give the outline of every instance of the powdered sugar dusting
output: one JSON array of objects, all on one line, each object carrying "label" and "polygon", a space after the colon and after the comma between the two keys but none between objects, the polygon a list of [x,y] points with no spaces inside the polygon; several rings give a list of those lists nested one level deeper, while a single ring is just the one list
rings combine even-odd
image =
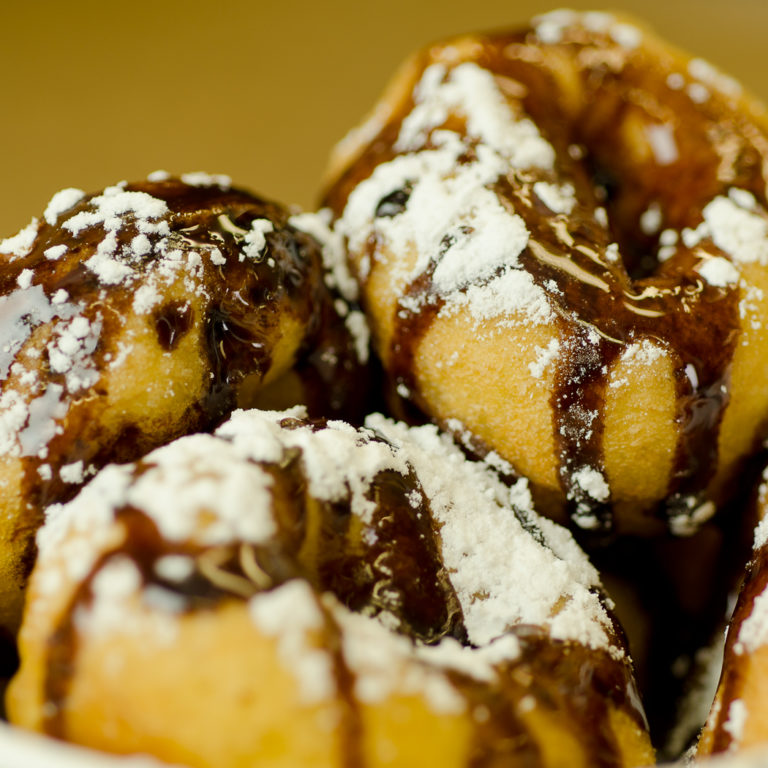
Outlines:
[{"label": "powdered sugar dusting", "polygon": [[556,213],[570,214],[575,206],[576,202],[574,194],[575,190],[572,184],[568,183],[561,185],[556,185],[541,181],[533,183],[533,190],[537,197],[552,211]]},{"label": "powdered sugar dusting", "polygon": [[[577,13],[568,9],[559,9],[534,17],[533,22],[535,33],[542,42],[546,44],[556,44],[562,41],[565,30],[570,26],[576,23],[579,17]],[[600,14],[604,19],[608,14]]]},{"label": "powdered sugar dusting", "polygon": [[706,238],[710,238],[716,246],[727,253],[735,262],[768,264],[768,214],[757,204],[752,195],[744,190],[731,190],[728,196],[717,196],[703,208],[703,222],[695,229],[685,229],[682,233],[682,240],[688,248],[693,248]]},{"label": "powdered sugar dusting", "polygon": [[90,387],[98,381],[100,375],[96,367],[93,355],[99,341],[102,323],[100,319],[89,321],[84,315],[78,315],[68,322],[58,324],[55,328],[53,338],[47,346],[48,354],[51,370],[55,373],[65,374],[67,389],[71,394]]},{"label": "powdered sugar dusting", "polygon": [[39,219],[33,218],[29,224],[14,236],[0,241],[0,254],[7,254],[19,258],[28,255],[31,251],[37,236],[39,228]]},{"label": "powdered sugar dusting", "polygon": [[697,268],[697,271],[710,285],[722,287],[738,283],[739,279],[739,272],[727,259],[720,257],[711,257],[702,262]]},{"label": "powdered sugar dusting", "polygon": [[541,378],[544,372],[557,358],[560,348],[560,344],[558,339],[552,339],[546,348],[536,347],[535,351],[537,355],[537,359],[528,365],[531,375],[535,378]]},{"label": "powdered sugar dusting", "polygon": [[184,183],[193,186],[217,186],[223,189],[227,189],[231,187],[231,179],[228,175],[220,174],[210,174],[203,172],[194,172],[190,173],[182,174],[181,179]]},{"label": "powdered sugar dusting", "polygon": [[694,58],[688,64],[688,71],[690,75],[703,83],[716,89],[722,93],[733,98],[737,98],[741,95],[742,89],[741,85],[734,79],[722,73],[710,63],[700,58]]},{"label": "powdered sugar dusting", "polygon": [[[243,462],[237,447],[207,435],[192,435],[151,453],[144,459],[149,468],[142,472],[128,492],[125,502],[146,511],[156,523],[162,534],[169,540],[196,540],[206,544],[225,544],[235,540],[257,543],[268,540],[277,529],[271,515],[271,477],[257,465]],[[201,466],[205,466],[205,472],[198,471]],[[211,510],[216,516],[210,519]]]},{"label": "powdered sugar dusting", "polygon": [[558,9],[538,16],[533,19],[535,33],[542,43],[553,45],[564,41],[569,30],[580,26],[594,33],[601,34],[607,34],[614,43],[629,51],[638,47],[642,41],[642,31],[635,26],[624,22],[620,22],[610,13],[595,11],[579,13],[569,9]]},{"label": "powdered sugar dusting", "polygon": [[56,193],[49,202],[44,213],[44,219],[50,225],[55,225],[59,216],[69,210],[82,200],[85,196],[85,191],[75,188],[66,188]]},{"label": "powdered sugar dusting", "polygon": [[[119,508],[129,505],[144,510],[153,520],[164,537],[171,541],[196,541],[208,545],[226,544],[238,540],[255,543],[267,540],[277,529],[269,511],[271,502],[271,477],[257,465],[241,461],[242,456],[235,446],[208,435],[192,435],[150,453],[144,461],[146,468],[132,481],[114,468],[108,468],[99,473],[81,494],[69,504],[54,509],[48,517],[55,517],[62,529],[77,526],[79,520],[112,518]],[[44,549],[48,540],[44,532],[39,545]]]},{"label": "powdered sugar dusting", "polygon": [[630,50],[638,47],[642,41],[642,32],[636,26],[625,23],[616,23],[610,29],[610,35],[613,40],[622,47]]},{"label": "powdered sugar dusting", "polygon": [[4,455],[17,456],[20,452],[20,448],[17,442],[17,435],[27,421],[29,413],[27,404],[20,393],[12,389],[6,389],[0,396],[0,449]]},{"label": "powdered sugar dusting", "polygon": [[[376,505],[367,495],[371,482],[381,471],[392,470],[405,475],[408,471],[408,462],[387,443],[372,439],[373,433],[359,431],[343,422],[330,421],[327,428],[316,432],[307,424],[288,430],[281,428],[276,414],[270,412],[238,411],[215,434],[229,439],[253,461],[277,461],[285,450],[300,449],[302,464],[308,480],[310,494],[324,501],[339,501],[349,497],[353,513],[365,521],[370,521]],[[300,408],[290,412],[293,418],[304,413]]]},{"label": "powdered sugar dusting", "polygon": [[164,216],[168,210],[165,202],[144,192],[125,191],[121,186],[113,186],[104,190],[103,194],[93,197],[89,202],[89,210],[81,211],[63,222],[62,226],[74,235],[78,234],[84,229],[95,226],[101,226],[108,232],[114,232],[122,226],[122,217],[129,213],[134,216],[141,231],[155,231],[157,225],[151,223]]},{"label": "powdered sugar dusting", "polygon": [[588,496],[598,502],[603,502],[608,500],[610,496],[610,489],[603,474],[597,470],[591,467],[586,466],[580,468],[572,473],[571,478],[572,482],[576,485]]},{"label": "powdered sugar dusting", "polygon": [[[528,243],[529,234],[521,217],[502,205],[490,186],[512,168],[548,170],[553,168],[554,150],[528,118],[515,116],[491,74],[470,62],[450,70],[438,63],[426,69],[415,91],[415,107],[403,122],[395,147],[404,153],[376,167],[372,175],[353,189],[341,218],[336,222],[336,231],[348,239],[350,251],[362,252],[371,232],[387,247],[378,258],[386,259],[386,251],[398,255],[415,253],[415,262],[409,270],[394,263],[396,285],[405,286],[426,270],[433,259],[432,290],[443,298],[443,311],[450,313],[466,306],[475,320],[521,313],[536,321],[548,316],[548,303],[544,293],[521,268],[518,258]],[[568,185],[538,187],[546,203],[564,211],[573,205],[572,192]],[[466,137],[442,127],[452,113],[466,119]],[[406,200],[401,210],[382,207],[383,201],[398,195]],[[358,269],[364,278],[370,266],[362,261]],[[458,162],[469,153],[474,157],[470,162]],[[418,312],[418,305],[402,305]],[[482,282],[482,291],[472,289]]]},{"label": "powdered sugar dusting", "polygon": [[659,231],[662,223],[662,213],[658,202],[652,202],[640,217],[640,227],[642,232],[647,235],[652,235]]},{"label": "powdered sugar dusting", "polygon": [[240,258],[242,260],[246,257],[254,260],[258,260],[266,247],[266,235],[274,231],[274,226],[270,220],[266,219],[256,219],[252,222],[251,227],[244,237],[244,244]]},{"label": "powdered sugar dusting", "polygon": [[667,166],[677,161],[679,157],[679,152],[675,137],[674,126],[670,124],[655,124],[646,127],[646,136],[649,142],[656,163],[661,166]]},{"label": "powdered sugar dusting", "polygon": [[741,741],[748,714],[746,706],[743,700],[739,699],[734,699],[730,704],[728,711],[728,717],[726,721],[723,725],[723,730],[731,736],[732,741],[728,751],[735,751],[738,747]]},{"label": "powdered sugar dusting", "polygon": [[347,264],[346,252],[341,235],[331,228],[332,210],[325,208],[315,213],[307,212],[290,216],[288,223],[298,229],[312,236],[321,244],[324,265],[326,269],[326,281],[331,288],[337,289],[347,301],[356,301],[359,295],[359,285],[352,275]]},{"label": "powdered sugar dusting", "polygon": [[309,704],[332,698],[336,693],[336,682],[331,653],[311,645],[308,635],[313,632],[320,633],[324,625],[324,619],[316,596],[312,591],[308,583],[300,580],[292,580],[269,592],[256,595],[249,601],[249,611],[254,624],[267,635],[278,639],[278,656],[284,667],[295,676],[302,701]]},{"label": "powdered sugar dusting", "polygon": [[739,655],[753,653],[762,647],[768,645],[768,591],[763,591],[754,600],[751,613],[741,624],[737,640],[733,647],[735,653]]},{"label": "powdered sugar dusting", "polygon": [[[464,713],[467,701],[445,673],[448,669],[482,682],[494,681],[499,664],[520,658],[520,642],[509,629],[520,623],[545,627],[554,638],[608,651],[616,660],[623,657],[599,594],[599,577],[568,531],[535,514],[526,480],[507,488],[485,465],[468,461],[450,439],[432,426],[412,428],[372,415],[363,430],[336,421],[316,428],[301,421],[305,411],[295,408],[285,412],[239,411],[213,435],[192,435],[152,452],[137,466],[108,466],[69,504],[51,507],[38,539],[40,556],[35,578],[40,592],[51,595],[60,588],[61,574],[47,564],[54,563],[76,581],[91,570],[102,552],[119,544],[120,508],[137,508],[149,516],[168,541],[212,546],[243,541],[267,545],[278,529],[272,512],[271,477],[259,463],[281,464],[287,455],[298,457],[313,496],[321,500],[351,499],[352,513],[368,520],[370,512],[361,499],[370,495],[371,482],[382,469],[418,477],[429,504],[448,576],[457,594],[472,647],[463,647],[451,637],[424,648],[372,618],[350,612],[331,596],[320,598],[307,581],[295,579],[248,599],[246,606],[255,628],[275,640],[279,661],[295,678],[303,703],[319,703],[337,695],[334,659],[326,639],[326,628],[335,622],[341,630],[341,651],[361,703],[377,703],[393,695],[423,695],[433,712]],[[142,622],[149,622],[161,639],[172,638],[180,604],[168,595],[143,587],[136,565],[118,554],[94,578],[94,602],[75,617],[82,631],[125,632],[125,607],[140,602]],[[192,566],[188,558],[171,555],[158,560],[157,567],[170,579],[186,579]],[[83,467],[70,467],[66,472],[80,473]],[[413,514],[424,513],[416,502]]]},{"label": "powdered sugar dusting", "polygon": [[445,123],[450,114],[461,114],[467,121],[466,129],[469,136],[480,140],[507,158],[513,168],[553,168],[555,150],[541,135],[536,125],[528,118],[516,118],[490,73],[473,63],[462,63],[450,71],[440,64],[434,64],[427,68],[414,92],[415,107],[403,122],[395,147],[399,151],[413,151],[424,147],[431,133]]},{"label": "powdered sugar dusting", "polygon": [[[539,520],[530,506],[523,510],[541,529],[549,546],[542,545],[526,532],[511,509],[511,491],[480,464],[468,462],[450,439],[431,426],[410,429],[379,416],[372,416],[365,422],[407,453],[421,482],[440,530],[443,557],[461,604],[470,641],[482,646],[503,635],[508,627],[520,623],[529,623],[546,627],[555,638],[580,642],[590,647],[607,649],[619,656],[623,654],[611,642],[612,633],[610,620],[593,589],[599,585],[598,574],[572,540],[568,532]],[[517,504],[531,501],[527,493],[517,493],[514,498]],[[547,574],[547,578],[529,579],[531,573]]]},{"label": "powdered sugar dusting", "polygon": [[336,302],[336,311],[344,319],[346,327],[354,341],[358,360],[362,363],[366,363],[369,355],[370,339],[370,330],[364,314],[360,311],[350,307],[349,302],[356,302],[359,296],[359,286],[349,270],[346,251],[341,235],[331,228],[332,211],[327,208],[315,213],[294,214],[289,220],[289,224],[315,238],[321,246],[324,266],[324,277],[326,285],[332,290],[338,291],[342,298]]},{"label": "powdered sugar dusting", "polygon": [[[403,695],[423,695],[433,712],[459,715],[466,706],[464,699],[444,675],[444,669],[453,667],[444,653],[441,657],[439,666],[416,661],[438,656],[442,652],[421,648],[417,650],[408,639],[391,632],[377,622],[335,606],[334,617],[342,630],[342,647],[345,663],[355,676],[354,692],[357,699],[364,704],[377,704],[397,693]],[[478,657],[464,666],[471,666],[476,673],[483,675],[489,671]],[[468,649],[467,658],[474,654]]]}]

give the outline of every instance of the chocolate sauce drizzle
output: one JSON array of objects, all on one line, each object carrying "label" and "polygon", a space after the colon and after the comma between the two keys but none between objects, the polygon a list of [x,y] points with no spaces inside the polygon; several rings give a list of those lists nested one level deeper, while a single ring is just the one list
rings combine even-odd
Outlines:
[{"label": "chocolate sauce drizzle", "polygon": [[[137,277],[126,284],[104,283],[84,263],[96,253],[108,233],[100,223],[73,233],[62,225],[74,216],[89,213],[94,194],[85,197],[51,223],[43,221],[30,254],[5,262],[0,279],[0,296],[16,292],[22,270],[33,271],[32,286],[43,302],[55,308],[50,299],[66,290],[66,310],[101,323],[98,344],[90,356],[93,367],[102,373],[127,353],[118,344],[126,318],[135,318],[134,297],[146,278],[171,250],[184,262],[198,258],[197,276],[180,271],[194,283],[197,310],[176,291],[165,297],[163,281],[156,284],[162,302],[146,316],[160,347],[171,356],[192,338],[206,372],[201,393],[174,422],[162,413],[149,413],[137,403],[137,412],[116,417],[108,412],[109,394],[101,381],[88,390],[72,393],[66,387],[65,374],[54,370],[44,359],[40,371],[50,398],[59,386],[65,418],[51,417],[57,431],[45,447],[44,459],[36,451],[24,456],[23,504],[14,535],[26,539],[42,520],[42,510],[51,503],[69,500],[82,484],[62,482],[60,468],[81,461],[86,476],[108,463],[135,460],[154,448],[186,433],[211,430],[237,406],[250,407],[273,363],[273,351],[282,341],[287,322],[300,328],[295,356],[303,357],[298,374],[310,389],[320,379],[334,381],[332,414],[341,414],[360,372],[352,340],[333,307],[333,298],[324,284],[319,243],[289,224],[286,209],[241,190],[214,186],[193,186],[176,179],[124,185],[124,191],[145,193],[167,205],[167,212],[152,224],[166,224],[170,233],[145,232],[130,212],[120,216],[120,226],[114,231],[118,249],[127,248],[138,235],[147,238],[151,247],[142,255],[135,254],[130,265]],[[268,219],[274,226],[258,259],[243,255],[244,238],[255,219]],[[169,380],[167,371],[157,370],[158,385],[185,390],[187,383]],[[31,298],[26,321],[32,331],[38,326]],[[68,249],[58,259],[47,258],[45,251],[56,246]],[[35,556],[32,542],[23,567],[28,568]],[[316,411],[325,405],[324,397],[315,393]],[[103,422],[118,423],[111,432],[102,427]],[[324,354],[307,359],[317,347]],[[216,260],[210,255],[214,247],[219,250]]]},{"label": "chocolate sauce drizzle", "polygon": [[[537,179],[572,181],[578,203],[569,219],[550,210],[532,193],[533,174],[512,169],[493,186],[503,204],[523,217],[531,239],[519,258],[523,267],[548,294],[561,344],[551,401],[560,480],[573,519],[592,516],[605,531],[613,526],[612,500],[595,501],[574,480],[574,472],[585,467],[604,473],[602,428],[607,380],[612,365],[631,344],[648,339],[671,355],[676,383],[678,440],[668,489],[669,505],[654,511],[658,517],[673,516],[698,504],[716,466],[719,427],[728,399],[730,368],[740,327],[738,287],[710,285],[693,270],[702,250],[713,256],[728,256],[706,239],[698,250],[679,243],[674,258],[662,264],[657,258],[658,236],[640,232],[639,217],[651,204],[660,206],[662,229],[680,230],[700,224],[702,207],[732,186],[748,190],[766,206],[761,157],[748,114],[741,115],[716,93],[706,104],[695,104],[682,92],[671,92],[665,81],[673,61],[656,61],[641,47],[628,53],[609,39],[574,28],[557,52],[575,62],[582,53],[592,54],[595,64],[576,66],[584,106],[578,114],[567,113],[559,92],[560,86],[530,32],[479,36],[474,46],[461,46],[463,61],[473,61],[493,74],[523,84],[522,106],[556,151],[555,176],[539,175]],[[435,320],[444,300],[430,281],[437,254],[428,269],[407,285],[394,311],[393,341],[383,355],[393,382],[424,414],[431,412],[415,381],[413,362],[420,343]],[[412,95],[327,193],[326,201],[340,215],[352,190],[380,165],[397,157],[394,145],[404,118],[414,109]],[[667,166],[634,157],[617,127],[633,113],[653,124],[664,108],[681,130],[677,133],[679,158]],[[724,121],[741,144],[732,166],[723,172],[713,136],[722,134]],[[391,217],[405,213],[411,188],[393,191],[380,201],[375,215]],[[437,60],[456,62],[437,45],[422,55],[423,68]],[[615,239],[627,262],[615,263],[606,257],[606,247]],[[670,103],[651,108],[641,94],[663,94]],[[594,214],[597,205],[607,208],[609,228],[598,227]],[[457,131],[471,144],[454,115],[441,127]],[[617,51],[624,61],[620,69],[606,64]],[[574,160],[567,150],[577,145],[584,157]],[[371,259],[376,260],[377,238],[373,234]]]},{"label": "chocolate sauce drizzle", "polygon": [[[123,543],[99,557],[88,576],[77,586],[51,637],[43,685],[46,706],[42,728],[48,735],[62,739],[68,736],[67,701],[77,672],[82,626],[75,620],[93,605],[95,578],[116,558],[129,558],[137,566],[143,586],[168,592],[180,600],[182,612],[215,610],[223,601],[246,600],[296,578],[307,579],[318,593],[329,592],[349,609],[373,615],[383,611],[396,619],[397,630],[417,643],[433,643],[448,635],[467,645],[461,609],[442,562],[428,504],[415,477],[385,470],[374,477],[368,497],[377,503],[373,518],[362,526],[350,511],[349,501],[319,502],[309,496],[299,450],[290,450],[279,464],[260,464],[272,476],[273,512],[278,531],[270,542],[259,546],[238,542],[214,547],[166,541],[155,523],[142,511],[129,505],[116,511],[116,520],[126,531]],[[572,643],[553,641],[538,627],[520,626],[509,629],[520,640],[521,656],[498,667],[498,680],[488,685],[452,669],[444,672],[465,701],[473,732],[466,765],[476,768],[490,768],[514,757],[519,765],[540,765],[542,751],[536,733],[527,725],[520,703],[529,694],[554,722],[580,742],[591,765],[608,767],[619,764],[621,753],[608,714],[609,706],[621,709],[643,729],[645,716],[637,708],[629,664]],[[355,676],[346,664],[342,649],[342,630],[323,601],[318,602],[325,621],[324,644],[332,663],[342,715],[338,728],[341,742],[340,763],[346,768],[365,768],[362,708],[354,692]],[[166,577],[157,562],[170,554],[189,558],[194,567],[179,580]],[[138,476],[152,465],[141,461],[134,471]],[[304,425],[286,419],[282,428]],[[414,507],[414,491],[421,497]]]},{"label": "chocolate sauce drizzle", "polygon": [[645,727],[644,715],[632,702],[632,679],[627,665],[609,661],[607,657],[579,646],[553,640],[536,627],[521,625],[512,630],[520,643],[521,653],[518,659],[501,665],[498,682],[487,687],[453,674],[449,675],[471,703],[470,711],[482,710],[487,719],[475,718],[474,740],[468,765],[477,768],[506,764],[539,766],[543,760],[541,746],[531,735],[520,707],[526,696],[533,696],[541,716],[543,710],[552,727],[565,730],[583,750],[586,764],[602,768],[621,764],[621,749],[610,726],[609,709],[616,706],[641,728]]},{"label": "chocolate sauce drizzle", "polygon": [[[730,715],[730,704],[734,701],[740,699],[746,682],[744,667],[748,664],[748,656],[735,653],[734,647],[739,641],[739,636],[742,624],[753,612],[756,599],[768,589],[768,555],[763,547],[754,557],[748,568],[746,577],[740,591],[738,601],[729,625],[724,653],[723,670],[720,683],[720,707],[715,721],[707,726],[713,731],[711,751],[714,754],[728,751],[734,739],[732,730],[727,727]],[[755,669],[751,670],[752,675],[756,674]]]}]

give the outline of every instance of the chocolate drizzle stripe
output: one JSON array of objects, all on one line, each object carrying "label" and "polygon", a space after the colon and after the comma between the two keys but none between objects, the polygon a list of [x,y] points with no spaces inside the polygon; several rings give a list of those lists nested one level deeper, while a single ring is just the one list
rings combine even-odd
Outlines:
[{"label": "chocolate drizzle stripe", "polygon": [[752,614],[756,598],[768,590],[768,554],[764,548],[755,557],[748,569],[747,576],[739,594],[738,602],[729,626],[724,653],[723,670],[720,683],[722,687],[721,704],[713,729],[712,753],[727,752],[733,741],[733,734],[727,726],[730,714],[730,703],[741,698],[745,683],[744,656],[735,652],[735,647],[739,641],[739,636],[742,625]]},{"label": "chocolate drizzle stripe", "polygon": [[443,299],[432,292],[432,275],[438,263],[433,258],[424,272],[416,277],[403,291],[403,297],[396,304],[394,311],[394,330],[389,350],[388,363],[390,374],[398,386],[403,386],[410,392],[409,397],[418,406],[420,402],[419,390],[415,376],[415,357],[420,343],[431,327],[444,303]]},{"label": "chocolate drizzle stripe", "polygon": [[[716,94],[704,105],[693,103],[684,92],[674,93],[666,86],[667,60],[654,61],[643,45],[629,51],[605,37],[574,26],[565,33],[567,40],[550,46],[572,63],[583,92],[581,113],[565,114],[560,100],[562,84],[548,68],[546,57],[533,54],[532,32],[479,36],[473,46],[461,45],[462,62],[443,54],[451,44],[432,47],[422,67],[439,62],[448,69],[473,61],[494,75],[521,84],[519,103],[556,150],[554,171],[511,170],[493,186],[502,204],[524,218],[531,245],[518,257],[537,285],[546,290],[565,351],[557,360],[552,426],[557,446],[560,482],[575,514],[592,513],[609,529],[614,499],[594,499],[574,482],[573,473],[584,467],[605,474],[602,433],[607,381],[613,364],[630,345],[650,341],[672,357],[677,408],[678,438],[667,495],[674,498],[670,509],[657,509],[658,517],[672,516],[696,506],[718,463],[717,448],[722,415],[729,401],[730,368],[740,327],[738,286],[709,284],[696,272],[703,257],[729,257],[706,238],[691,248],[678,241],[673,259],[659,259],[659,233],[649,234],[639,225],[643,212],[656,205],[662,219],[659,228],[679,232],[699,226],[703,207],[732,186],[753,191],[761,205],[766,206],[760,148],[765,146],[762,130],[743,131],[745,118],[733,114],[726,98]],[[395,311],[394,334],[384,354],[392,381],[410,390],[410,399],[425,412],[430,412],[412,372],[418,346],[446,299],[434,292],[430,278],[441,254],[433,254],[425,271],[407,286]],[[654,125],[660,120],[655,100],[639,98],[638,93],[666,93],[665,115],[674,115],[686,131],[686,143],[677,143],[678,158],[667,164],[641,157],[628,148],[622,127],[635,119]],[[394,146],[404,120],[414,108],[413,96],[360,154],[327,198],[339,213],[355,185],[369,179],[374,168],[397,157]],[[551,184],[572,183],[576,192],[575,212],[571,218],[547,209],[533,189],[537,179]],[[743,153],[734,156],[732,174],[724,177],[712,130],[722,130],[723,121],[734,125]],[[378,212],[382,222],[405,216],[420,179],[412,178],[406,190],[397,190],[380,201]],[[472,162],[477,136],[467,136],[467,119],[449,113],[438,127],[458,134],[469,150],[458,163]],[[600,54],[620,53],[623,67],[610,72],[602,68]],[[608,258],[608,245],[617,241],[624,263]],[[375,262],[380,237],[368,238],[369,257]],[[607,208],[609,226],[597,223],[596,207]],[[582,54],[594,54],[595,65],[579,66]],[[584,157],[575,161],[567,148],[580,146]],[[583,329],[592,327],[600,340],[592,341]],[[426,137],[423,153],[436,149]],[[535,42],[536,51],[548,46]]]},{"label": "chocolate drizzle stripe", "polygon": [[339,763],[342,768],[365,768],[366,764],[364,747],[365,735],[361,706],[354,692],[356,677],[346,663],[343,652],[342,630],[329,611],[323,610],[326,626],[326,635],[329,651],[333,664],[334,675],[342,709],[342,715],[339,726],[340,740],[340,748]]},{"label": "chocolate drizzle stripe", "polygon": [[[310,383],[318,370],[325,380],[334,380],[334,411],[342,409],[358,368],[349,336],[324,285],[319,245],[313,238],[289,225],[287,210],[242,190],[190,185],[173,179],[125,185],[123,192],[147,195],[164,203],[168,210],[153,222],[157,230],[144,234],[141,221],[130,212],[120,216],[114,259],[132,271],[128,285],[105,283],[86,265],[108,236],[104,224],[97,222],[74,233],[63,225],[73,217],[92,215],[94,195],[88,195],[60,215],[54,224],[42,222],[31,253],[8,264],[0,282],[0,294],[15,292],[21,270],[33,271],[33,286],[56,313],[48,325],[58,330],[72,315],[84,315],[92,324],[99,318],[102,330],[88,362],[100,374],[126,359],[125,378],[130,381],[130,355],[117,344],[132,341],[123,333],[125,318],[139,319],[134,304],[138,291],[146,288],[161,303],[146,312],[147,324],[156,331],[158,349],[172,355],[182,340],[194,334],[199,348],[202,390],[195,396],[183,382],[173,381],[161,365],[158,386],[175,387],[177,398],[188,391],[190,401],[174,421],[159,413],[106,413],[112,392],[104,392],[103,379],[84,391],[69,392],[65,374],[52,368],[43,346],[39,385],[50,402],[51,439],[22,456],[23,480],[12,536],[25,539],[42,521],[42,510],[51,503],[69,501],[83,483],[63,481],[60,468],[81,462],[85,477],[108,463],[132,461],[182,434],[210,430],[236,406],[249,407],[261,380],[272,369],[274,346],[285,343],[283,330],[286,320],[302,329],[296,346],[322,347],[323,359],[305,360],[298,375]],[[257,219],[268,219],[274,226],[258,259],[243,256],[243,236]],[[174,287],[167,296],[165,277],[153,281],[164,264],[178,269],[173,279],[183,278],[190,298],[181,302]],[[142,255],[131,250],[131,243],[143,236],[149,247]],[[35,554],[31,542],[19,568],[27,569]],[[47,258],[45,251],[57,247],[65,250],[57,259]],[[333,338],[322,340],[325,325],[334,325]],[[66,304],[52,304],[54,295],[66,293]],[[29,322],[34,324],[33,300],[29,298]],[[101,428],[105,421],[117,425],[111,433]],[[59,411],[51,393],[61,390]],[[16,385],[6,377],[3,392]]]}]

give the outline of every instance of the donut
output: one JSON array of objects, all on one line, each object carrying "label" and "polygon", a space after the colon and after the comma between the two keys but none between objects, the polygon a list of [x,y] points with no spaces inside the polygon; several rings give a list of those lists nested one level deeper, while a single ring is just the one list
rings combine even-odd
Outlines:
[{"label": "donut", "polygon": [[595,534],[691,534],[728,498],[741,462],[761,438],[768,410],[764,360],[768,346],[768,214],[766,210],[768,135],[764,110],[733,81],[706,62],[674,50],[645,29],[607,13],[555,11],[518,30],[457,37],[428,46],[406,62],[368,119],[341,142],[331,160],[324,202],[335,214],[335,230],[348,244],[350,268],[358,280],[377,349],[393,390],[411,410],[453,432],[480,454],[499,455],[527,478],[541,512]]},{"label": "donut", "polygon": [[697,746],[697,757],[736,752],[768,743],[768,697],[765,690],[765,683],[768,678],[768,469],[763,474],[758,494],[757,509],[760,520],[754,530],[753,549],[727,630],[722,660],[722,667],[715,697]]},{"label": "donut", "polygon": [[91,196],[73,188],[57,192],[42,215],[14,237],[0,241],[0,311],[3,331],[0,352],[0,627],[12,632],[17,625],[25,580],[34,555],[33,536],[47,504],[72,497],[85,480],[107,463],[135,460],[155,447],[190,432],[214,428],[236,407],[254,405],[263,391],[295,369],[307,381],[333,379],[322,412],[337,414],[362,369],[348,325],[352,311],[342,318],[337,310],[342,300],[327,288],[320,242],[292,222],[319,233],[322,223],[231,187],[228,178],[189,173],[178,180],[159,172],[143,183],[115,185]]},{"label": "donut", "polygon": [[48,507],[19,638],[21,667],[5,699],[11,723],[85,746],[119,754],[143,753],[187,766],[340,766],[641,765],[654,760],[627,652],[596,572],[567,530],[535,514],[525,480],[508,486],[479,462],[472,462],[432,425],[412,429],[377,414],[358,430],[341,421],[308,421],[301,407],[281,412],[239,411],[213,434],[187,435],[132,464],[107,466],[69,503]]}]

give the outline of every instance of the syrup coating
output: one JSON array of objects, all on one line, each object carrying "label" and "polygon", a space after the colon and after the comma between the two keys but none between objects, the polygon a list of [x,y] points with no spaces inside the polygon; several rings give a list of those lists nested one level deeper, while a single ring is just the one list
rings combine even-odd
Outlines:
[{"label": "syrup coating", "polygon": [[144,183],[116,185],[92,196],[71,188],[54,195],[43,216],[16,236],[0,242],[0,310],[2,341],[0,348],[0,488],[0,628],[13,629],[18,621],[24,583],[34,555],[33,538],[47,504],[72,497],[87,479],[107,463],[133,460],[182,434],[212,428],[237,406],[255,403],[261,390],[298,364],[303,371],[326,377],[332,369],[338,384],[329,397],[338,409],[359,367],[351,338],[325,284],[321,247],[313,237],[292,225],[287,210],[230,186],[227,178],[191,174],[177,180],[159,173]]},{"label": "syrup coating", "polygon": [[20,638],[22,666],[7,695],[12,723],[116,753],[145,752],[193,766],[379,766],[560,765],[621,766],[653,761],[627,657],[592,568],[567,531],[534,514],[524,481],[510,489],[480,465],[471,463],[431,426],[413,430],[376,416],[360,431],[340,422],[307,422],[299,409],[283,413],[239,412],[213,435],[192,435],[157,450],[136,464],[106,467],[71,503],[49,507]]},{"label": "syrup coating", "polygon": [[608,14],[556,11],[517,31],[460,37],[430,46],[407,62],[367,122],[341,143],[332,161],[326,202],[337,214],[336,231],[347,238],[352,269],[360,282],[376,345],[397,394],[483,452],[495,451],[530,479],[541,510],[586,529],[638,533],[689,533],[715,513],[741,461],[760,440],[768,409],[763,360],[768,344],[768,215],[766,208],[768,137],[764,113],[736,84],[705,62],[677,52],[643,29]]},{"label": "syrup coating", "polygon": [[700,737],[697,750],[698,758],[715,754],[737,752],[768,743],[768,697],[765,690],[765,681],[768,675],[768,471],[763,474],[758,494],[757,509],[759,520],[754,532],[752,557],[747,566],[733,613],[728,626],[719,683],[707,722]]}]

